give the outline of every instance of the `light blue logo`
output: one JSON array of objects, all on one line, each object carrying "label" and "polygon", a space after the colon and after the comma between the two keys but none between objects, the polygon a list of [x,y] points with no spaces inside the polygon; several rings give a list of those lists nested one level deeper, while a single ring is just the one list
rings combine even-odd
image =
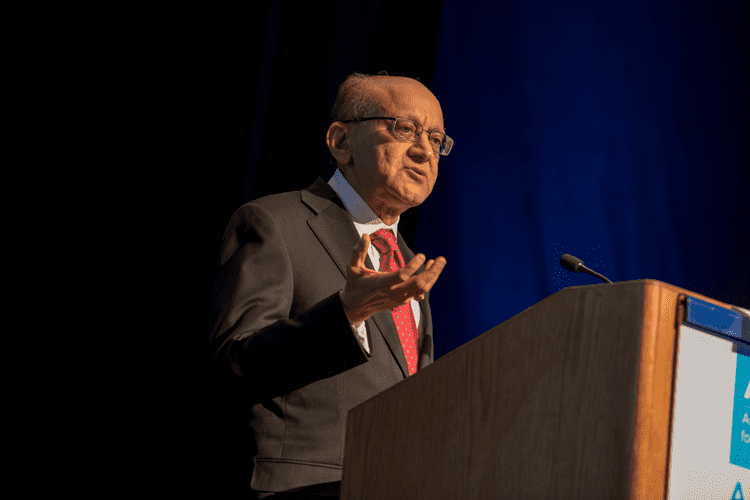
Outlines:
[{"label": "light blue logo", "polygon": [[744,497],[742,491],[740,482],[737,482],[733,493],[731,497],[731,500],[744,500]]},{"label": "light blue logo", "polygon": [[[750,469],[750,357],[741,354],[737,354],[737,361],[734,402],[733,410],[731,444],[730,463],[742,467]],[[739,482],[737,488],[739,488]]]}]

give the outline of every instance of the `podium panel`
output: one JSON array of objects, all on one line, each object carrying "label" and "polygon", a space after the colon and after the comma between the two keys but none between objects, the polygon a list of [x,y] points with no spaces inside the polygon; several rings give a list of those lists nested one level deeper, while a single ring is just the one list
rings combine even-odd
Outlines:
[{"label": "podium panel", "polygon": [[[679,499],[697,469],[685,457],[695,457],[695,434],[703,423],[685,419],[685,425],[672,426],[675,410],[694,415],[691,377],[698,370],[691,355],[691,334],[680,328],[688,294],[719,306],[727,306],[655,280],[636,281],[565,288],[437,360],[432,365],[349,411],[341,499],[478,499],[624,498],[666,499],[673,490]],[[721,486],[721,498],[732,498],[725,485],[750,489],[749,469],[729,462],[728,455],[723,465],[736,467]],[[724,335],[722,354],[738,355],[725,347],[741,344]],[[670,461],[679,456],[680,465],[670,479]],[[728,364],[719,382],[702,381],[727,385]],[[715,410],[726,414],[725,394],[723,407]],[[678,358],[685,373],[677,372]],[[680,346],[685,357],[678,357]]]},{"label": "podium panel", "polygon": [[750,498],[750,415],[750,358],[743,346],[727,339],[687,325],[682,325],[679,330],[677,349],[673,423],[671,437],[668,498],[689,500]]}]

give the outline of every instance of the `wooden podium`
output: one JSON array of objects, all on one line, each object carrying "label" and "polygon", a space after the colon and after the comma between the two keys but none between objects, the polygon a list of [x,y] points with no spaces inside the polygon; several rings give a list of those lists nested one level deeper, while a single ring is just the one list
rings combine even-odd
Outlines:
[{"label": "wooden podium", "polygon": [[437,360],[434,364],[348,412],[341,499],[578,499],[599,498],[666,499],[668,490],[678,336],[686,295],[729,308],[726,304],[654,280],[635,281],[565,288]]}]

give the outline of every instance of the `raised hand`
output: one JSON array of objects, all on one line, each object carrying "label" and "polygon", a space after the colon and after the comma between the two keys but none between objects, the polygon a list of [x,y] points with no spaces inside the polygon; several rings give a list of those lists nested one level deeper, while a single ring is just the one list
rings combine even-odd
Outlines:
[{"label": "raised hand", "polygon": [[365,267],[365,261],[370,243],[370,235],[364,234],[355,246],[347,274],[347,282],[340,295],[347,317],[356,326],[377,312],[391,309],[414,298],[421,300],[434,285],[446,264],[445,257],[427,260],[423,273],[415,274],[425,261],[424,254],[417,254],[401,270],[390,272],[376,272]]}]

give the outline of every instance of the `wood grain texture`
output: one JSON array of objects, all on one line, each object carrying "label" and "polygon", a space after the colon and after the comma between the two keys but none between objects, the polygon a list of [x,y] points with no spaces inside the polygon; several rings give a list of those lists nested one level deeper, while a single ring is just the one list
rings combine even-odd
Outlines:
[{"label": "wood grain texture", "polygon": [[349,412],[342,498],[434,499],[519,498],[628,498],[633,464],[633,446],[644,283],[634,282],[564,289],[473,340],[403,382]]},{"label": "wood grain texture", "polygon": [[[644,299],[638,392],[636,407],[636,416],[631,499],[660,500],[665,499],[668,467],[669,434],[673,402],[672,397],[674,372],[675,320],[677,296],[664,289],[659,282],[646,281],[644,285]],[[672,321],[664,321],[668,316]]]}]

